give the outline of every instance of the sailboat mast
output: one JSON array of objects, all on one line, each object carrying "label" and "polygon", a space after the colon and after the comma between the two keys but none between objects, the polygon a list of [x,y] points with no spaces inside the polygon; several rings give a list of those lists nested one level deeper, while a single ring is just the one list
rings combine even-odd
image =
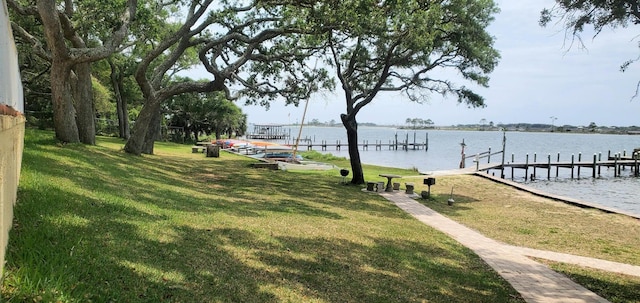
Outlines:
[{"label": "sailboat mast", "polygon": [[304,123],[307,110],[309,101],[309,98],[307,98],[305,103],[305,107],[303,113],[298,135],[296,139],[296,142],[294,147],[293,156],[293,161],[294,159],[295,161],[298,148],[299,142],[301,136],[302,130]]}]

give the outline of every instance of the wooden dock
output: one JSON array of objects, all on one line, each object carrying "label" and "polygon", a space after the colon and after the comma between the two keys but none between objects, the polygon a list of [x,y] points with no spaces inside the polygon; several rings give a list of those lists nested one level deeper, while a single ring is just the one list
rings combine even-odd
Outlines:
[{"label": "wooden dock", "polygon": [[[428,133],[425,133],[425,142],[417,142],[416,138],[416,134],[414,131],[413,138],[413,142],[410,142],[408,133],[404,140],[399,140],[396,133],[394,140],[389,140],[385,143],[381,140],[377,140],[373,143],[370,143],[369,140],[363,140],[362,143],[357,144],[358,148],[364,151],[369,150],[370,147],[376,150],[381,150],[385,149],[392,150],[403,150],[407,151],[412,150],[423,150],[428,151],[429,144]],[[299,140],[293,139],[292,142],[287,142],[286,145],[294,145],[297,140],[298,142],[298,149],[313,150],[318,147],[321,151],[325,151],[329,149],[341,150],[344,147],[348,148],[348,143],[344,143],[337,139],[334,143],[323,140],[319,143],[315,143],[315,139],[308,138],[300,138]]]},{"label": "wooden dock", "polygon": [[595,178],[601,175],[601,168],[609,169],[613,168],[615,177],[621,176],[623,171],[629,169],[633,172],[633,176],[640,177],[640,161],[639,157],[628,157],[621,154],[617,154],[612,157],[610,153],[606,160],[602,160],[601,155],[594,155],[591,161],[584,161],[581,154],[578,155],[578,160],[573,154],[570,161],[560,161],[559,153],[556,161],[552,161],[549,154],[543,163],[539,161],[534,153],[533,161],[529,162],[529,155],[526,156],[525,162],[514,162],[512,154],[512,162],[506,163],[486,164],[481,167],[477,164],[477,171],[501,170],[504,178],[504,169],[511,169],[511,173],[512,179],[515,174],[515,169],[524,170],[524,176],[525,180],[539,178],[539,170],[543,170],[547,179],[551,179],[553,170],[555,169],[555,177],[558,178],[560,168],[569,169],[571,178],[581,177],[581,169],[586,169],[590,171],[591,177]]},{"label": "wooden dock", "polygon": [[[392,150],[406,150],[404,151],[413,150],[428,150],[428,143],[418,143],[396,142],[382,143],[381,141],[377,141],[374,143],[370,143],[367,141],[363,141],[363,143],[357,145],[359,149],[365,150],[369,150],[370,147],[376,150],[381,150],[385,149]],[[337,141],[334,143],[330,143],[326,141],[322,141],[319,143],[315,143],[308,141],[298,144],[298,148],[301,149],[311,150],[318,149],[325,151],[329,149],[341,150],[343,147],[348,148],[348,143],[342,143],[341,141]]]}]

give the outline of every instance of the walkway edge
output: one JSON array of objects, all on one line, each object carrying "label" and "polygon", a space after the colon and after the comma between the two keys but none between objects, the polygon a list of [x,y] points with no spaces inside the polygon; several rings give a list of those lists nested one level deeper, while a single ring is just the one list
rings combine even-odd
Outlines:
[{"label": "walkway edge", "polygon": [[570,302],[591,303],[610,302],[544,265],[531,259],[513,247],[486,237],[478,232],[448,218],[436,212],[402,193],[379,193],[385,198],[423,223],[432,227],[450,236],[458,242],[472,250],[518,291],[526,302],[535,303],[563,303]]}]

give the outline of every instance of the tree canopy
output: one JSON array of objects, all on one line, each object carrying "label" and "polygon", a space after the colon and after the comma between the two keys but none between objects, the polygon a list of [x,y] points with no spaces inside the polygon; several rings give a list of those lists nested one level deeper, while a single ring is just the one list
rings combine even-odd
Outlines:
[{"label": "tree canopy", "polygon": [[[290,103],[297,104],[300,100],[308,97],[311,92],[330,82],[326,73],[321,69],[310,69],[307,61],[313,53],[313,49],[304,48],[297,43],[303,35],[314,30],[300,20],[311,7],[305,2],[238,1],[231,3],[224,1],[214,6],[212,0],[193,1],[181,9],[187,13],[156,43],[147,43],[148,50],[136,68],[135,77],[145,98],[145,103],[134,126],[132,134],[125,146],[125,151],[133,154],[152,153],[155,128],[159,123],[159,114],[162,103],[174,96],[184,93],[224,92],[229,100],[243,98],[248,102],[266,105],[275,98],[283,97]],[[172,83],[165,81],[170,72],[189,52],[197,54],[201,65],[212,77],[206,81],[197,81]]]},{"label": "tree canopy", "polygon": [[392,1],[352,0],[350,1],[326,1],[315,20],[319,28],[328,29],[324,39],[327,61],[334,69],[345,95],[346,112],[340,116],[347,131],[352,172],[352,183],[359,184],[364,182],[357,143],[357,115],[362,108],[371,103],[380,92],[398,92],[417,102],[424,102],[431,93],[455,96],[458,101],[473,107],[484,106],[484,99],[469,88],[458,85],[443,76],[442,70],[454,70],[466,80],[481,86],[488,86],[488,75],[497,64],[500,55],[493,47],[494,39],[485,30],[498,10],[492,0],[467,0],[435,1],[401,0]]},{"label": "tree canopy", "polygon": [[182,127],[184,130],[184,141],[199,140],[199,134],[214,134],[216,139],[220,139],[223,134],[231,135],[232,133],[243,134],[246,130],[247,123],[246,121],[247,117],[237,105],[230,101],[225,99],[224,94],[218,92],[216,93],[195,93],[183,94],[176,96],[167,102],[165,112],[169,119],[170,125],[174,127]]},{"label": "tree canopy", "polygon": [[[542,10],[539,22],[541,26],[546,26],[551,22],[555,20],[563,24],[564,28],[571,34],[571,36],[581,42],[580,34],[584,32],[587,27],[592,26],[596,36],[602,32],[607,27],[614,28],[640,24],[640,1],[636,0],[556,0],[556,4],[551,8],[546,8]],[[639,58],[633,58],[624,62],[621,66],[621,70],[624,71]]]}]

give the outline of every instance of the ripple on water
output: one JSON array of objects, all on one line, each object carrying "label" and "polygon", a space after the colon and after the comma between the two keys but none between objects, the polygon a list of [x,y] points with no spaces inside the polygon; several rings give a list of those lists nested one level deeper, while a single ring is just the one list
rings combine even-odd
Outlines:
[{"label": "ripple on water", "polygon": [[640,192],[640,179],[629,175],[618,177],[606,175],[598,178],[583,178],[579,179],[561,178],[549,180],[541,179],[525,182],[526,185],[549,193],[578,199],[618,209],[640,215],[640,201],[638,195]]}]

